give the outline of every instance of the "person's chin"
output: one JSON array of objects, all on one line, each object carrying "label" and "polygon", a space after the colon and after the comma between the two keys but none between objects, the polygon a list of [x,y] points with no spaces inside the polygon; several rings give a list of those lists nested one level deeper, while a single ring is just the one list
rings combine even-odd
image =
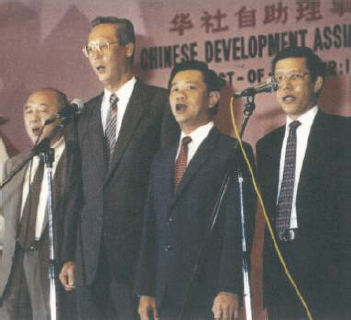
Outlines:
[{"label": "person's chin", "polygon": [[99,81],[103,83],[107,81],[108,77],[106,73],[96,73],[97,77],[98,77]]},{"label": "person's chin", "polygon": [[283,103],[285,104],[281,104],[281,107],[283,111],[287,114],[294,113],[294,112],[296,108],[296,104],[289,104]]}]

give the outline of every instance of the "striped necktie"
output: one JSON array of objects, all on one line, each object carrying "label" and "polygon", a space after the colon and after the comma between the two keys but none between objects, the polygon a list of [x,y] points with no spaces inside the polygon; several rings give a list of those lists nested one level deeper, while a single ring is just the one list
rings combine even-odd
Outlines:
[{"label": "striped necktie", "polygon": [[110,97],[110,108],[107,117],[106,127],[105,131],[105,135],[107,142],[108,156],[109,160],[111,160],[114,149],[116,142],[117,119],[118,109],[117,103],[118,101],[118,97],[114,94],[113,93]]}]

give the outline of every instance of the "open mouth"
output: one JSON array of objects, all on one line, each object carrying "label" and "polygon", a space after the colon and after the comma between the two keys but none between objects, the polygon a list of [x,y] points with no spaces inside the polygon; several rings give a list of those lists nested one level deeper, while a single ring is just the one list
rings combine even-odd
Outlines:
[{"label": "open mouth", "polygon": [[40,132],[41,128],[39,127],[33,127],[32,130],[32,132],[34,136],[38,136]]},{"label": "open mouth", "polygon": [[295,97],[291,95],[286,95],[288,96],[284,96],[282,100],[287,103],[293,102],[297,99]]},{"label": "open mouth", "polygon": [[177,112],[181,111],[185,111],[187,107],[185,104],[176,104],[176,110]]},{"label": "open mouth", "polygon": [[103,72],[105,69],[105,67],[101,65],[99,66],[96,67],[96,68],[98,72]]}]

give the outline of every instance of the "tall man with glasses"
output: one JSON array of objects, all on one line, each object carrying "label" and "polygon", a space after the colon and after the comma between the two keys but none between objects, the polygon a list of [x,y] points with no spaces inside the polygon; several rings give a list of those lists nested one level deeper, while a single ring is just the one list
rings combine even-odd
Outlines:
[{"label": "tall man with glasses", "polygon": [[143,211],[152,157],[161,146],[174,138],[177,139],[178,129],[174,119],[167,107],[167,90],[147,85],[136,79],[133,73],[133,59],[135,51],[135,38],[133,25],[129,20],[112,17],[98,17],[91,23],[87,46],[83,50],[93,70],[103,86],[104,91],[96,97],[87,102],[77,124],[77,142],[76,169],[72,176],[72,197],[70,215],[66,221],[66,231],[63,255],[66,262],[63,267],[60,276],[61,281],[67,290],[77,289],[79,319],[132,319],[136,314],[136,306],[132,298],[131,290],[134,278],[134,271],[139,249],[143,216]]},{"label": "tall man with glasses", "polygon": [[[350,230],[344,232],[345,226],[349,226],[350,202],[350,122],[347,118],[323,113],[318,106],[318,98],[325,79],[324,62],[308,47],[288,47],[279,52],[272,62],[272,70],[279,86],[276,96],[281,109],[286,115],[286,124],[268,134],[257,142],[258,174],[265,205],[280,249],[291,273],[308,306],[313,318],[318,319],[344,319],[346,312],[345,294],[344,272],[349,250],[345,236]],[[266,232],[265,237],[263,261],[264,265],[264,300],[269,319],[308,319],[305,310],[286,275],[275,251],[270,235]]]}]

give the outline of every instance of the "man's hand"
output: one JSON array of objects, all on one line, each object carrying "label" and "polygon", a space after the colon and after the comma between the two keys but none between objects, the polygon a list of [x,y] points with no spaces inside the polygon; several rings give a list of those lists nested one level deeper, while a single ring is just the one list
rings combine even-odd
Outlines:
[{"label": "man's hand", "polygon": [[214,319],[219,320],[229,320],[238,319],[239,313],[239,299],[237,295],[229,292],[220,292],[214,300],[212,311],[214,315]]},{"label": "man's hand", "polygon": [[71,291],[75,289],[74,280],[74,263],[73,261],[69,261],[64,264],[60,273],[59,278],[66,291]]},{"label": "man's hand", "polygon": [[[154,297],[148,296],[141,296],[139,302],[139,306],[138,310],[140,317],[141,320],[158,320],[158,312],[156,306],[156,301]],[[153,318],[149,318],[149,312],[152,311],[153,311]]]}]

